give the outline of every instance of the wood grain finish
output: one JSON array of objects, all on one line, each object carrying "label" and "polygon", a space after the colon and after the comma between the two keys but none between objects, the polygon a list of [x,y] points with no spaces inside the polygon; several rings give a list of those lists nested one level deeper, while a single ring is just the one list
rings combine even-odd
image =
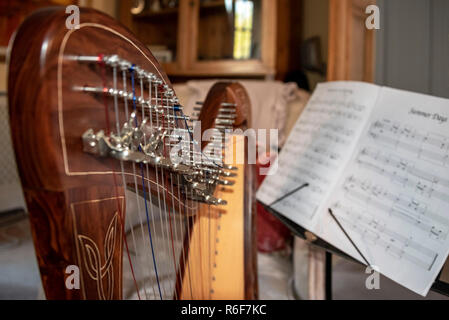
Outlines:
[{"label": "wood grain finish", "polygon": [[[111,97],[74,90],[74,86],[104,87],[113,88],[112,70],[97,63],[84,63],[67,58],[71,56],[98,56],[115,54],[158,76],[164,83],[171,87],[169,80],[149,50],[127,30],[119,25],[112,19],[94,10],[81,9],[80,29],[67,30],[65,26],[65,8],[55,7],[37,11],[22,24],[15,37],[11,50],[8,85],[10,114],[13,141],[17,162],[29,212],[34,243],[44,289],[48,299],[122,299],[123,257],[127,245],[124,226],[126,217],[125,186],[131,185],[137,180],[139,189],[149,186],[151,194],[157,194],[161,187],[153,167],[141,176],[131,164],[125,162],[122,173],[120,162],[114,159],[97,157],[83,152],[81,135],[89,128],[96,132],[115,127],[115,114]],[[245,186],[244,207],[245,266],[245,283],[249,298],[255,295],[255,253],[253,243],[253,216],[254,192]],[[249,121],[247,96],[240,85],[234,83],[225,86],[226,98],[238,102],[238,125],[244,127]],[[192,202],[177,188],[163,191],[173,199],[165,204],[167,208],[192,207]],[[66,268],[72,264],[80,268],[81,290],[71,290],[66,287]],[[245,170],[245,185],[252,185],[251,167]],[[125,109],[121,103],[117,115],[123,124],[126,118]],[[208,121],[217,115],[208,111],[205,115]],[[142,121],[142,114],[137,112],[138,122]],[[131,90],[131,82],[128,78],[127,90]],[[188,240],[184,249],[189,250]],[[166,175],[166,186],[170,181]]]},{"label": "wood grain finish", "polygon": [[374,30],[368,30],[365,26],[365,19],[369,16],[365,12],[366,7],[371,4],[375,4],[376,0],[330,0],[329,7],[329,38],[328,61],[328,71],[327,80],[331,81],[340,80],[354,80],[370,82],[374,82],[375,42]]},{"label": "wood grain finish", "polygon": [[[255,193],[254,174],[255,166],[247,163],[247,137],[238,134],[235,139],[230,141],[226,147],[228,151],[233,148],[241,148],[245,153],[245,160],[243,164],[236,162],[234,149],[234,164],[237,168],[237,176],[229,179],[236,181],[233,187],[217,187],[216,196],[228,201],[228,205],[220,207],[201,205],[194,219],[189,241],[189,255],[182,278],[203,279],[203,284],[186,285],[180,296],[190,299],[258,299],[257,266]],[[218,82],[212,86],[204,102],[199,118],[201,122],[202,133],[206,130],[214,127],[214,121],[218,114],[222,103],[236,104],[236,116],[234,129],[246,130],[251,122],[251,107],[249,97],[243,86],[237,82]],[[203,148],[208,143],[203,141]]]},{"label": "wood grain finish", "polygon": [[[158,75],[169,85],[169,80],[147,48],[136,40],[130,32],[108,17],[94,10],[82,9],[80,30],[67,30],[65,26],[65,8],[55,7],[37,11],[22,24],[15,37],[10,57],[8,86],[11,124],[13,141],[18,166],[30,217],[36,252],[46,295],[48,299],[120,299],[122,295],[122,230],[125,218],[124,188],[120,173],[120,163],[114,160],[98,158],[83,152],[81,136],[86,129],[91,128],[97,131],[108,127],[102,96],[95,96],[72,90],[73,85],[104,87],[99,65],[84,64],[66,59],[67,55],[84,55],[117,54]],[[65,285],[65,268],[70,265],[78,265],[81,271],[81,290],[68,290]],[[134,177],[129,165],[125,168],[126,184]],[[107,86],[112,87],[111,76],[107,74]],[[114,114],[110,113],[109,126],[113,125]],[[154,173],[144,178],[154,181]],[[124,117],[124,110],[119,116]]]}]

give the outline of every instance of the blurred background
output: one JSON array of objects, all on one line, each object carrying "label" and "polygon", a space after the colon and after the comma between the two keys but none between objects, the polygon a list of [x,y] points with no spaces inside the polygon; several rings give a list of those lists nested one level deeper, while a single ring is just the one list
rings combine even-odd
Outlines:
[{"label": "blurred background", "polygon": [[[27,215],[10,140],[7,104],[7,47],[12,35],[26,16],[38,8],[54,5],[76,5],[98,9],[118,20],[132,31],[152,52],[167,73],[182,103],[188,107],[203,99],[211,85],[218,79],[239,79],[248,90],[252,103],[254,128],[279,128],[282,144],[300,114],[317,83],[329,80],[359,80],[449,98],[449,0],[172,0],[49,0],[0,0],[0,131],[3,137],[0,141],[0,298],[44,298],[42,290],[27,219]],[[329,254],[294,236],[263,208],[258,207],[259,286],[261,299],[421,299],[386,278],[381,277],[381,290],[366,290],[365,284],[366,275],[362,266]],[[380,30],[368,30],[365,25],[368,14],[364,11],[369,4],[376,4],[380,10]],[[445,267],[440,278],[443,284],[449,282],[449,268]],[[447,299],[434,290],[427,299]]]}]

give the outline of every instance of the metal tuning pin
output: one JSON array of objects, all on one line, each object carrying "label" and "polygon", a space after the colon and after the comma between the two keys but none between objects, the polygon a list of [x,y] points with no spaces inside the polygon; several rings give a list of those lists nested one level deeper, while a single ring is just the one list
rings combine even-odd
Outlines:
[{"label": "metal tuning pin", "polygon": [[234,120],[230,119],[227,119],[218,117],[217,119],[216,117],[215,124],[219,125],[232,126],[234,124]]},{"label": "metal tuning pin", "polygon": [[[116,55],[100,55],[98,56],[67,56],[66,59],[83,63],[100,63],[113,69],[113,74],[115,78],[118,69],[122,72],[123,80],[123,89],[118,89],[115,83],[113,88],[107,87],[75,86],[72,90],[91,94],[108,96],[114,98],[117,115],[117,98],[124,102],[126,107],[131,104],[135,109],[120,127],[118,116],[116,132],[95,131],[91,129],[86,130],[82,136],[83,151],[98,157],[108,157],[127,162],[147,164],[164,169],[179,175],[179,181],[186,186],[185,197],[192,200],[212,205],[226,205],[226,201],[213,196],[215,190],[218,185],[231,186],[235,182],[227,179],[235,176],[233,167],[222,167],[216,163],[223,163],[222,156],[209,156],[206,160],[202,159],[202,151],[195,150],[199,142],[192,141],[181,146],[180,151],[188,153],[191,160],[188,164],[172,162],[166,151],[171,149],[177,141],[181,141],[183,133],[191,133],[194,128],[190,125],[178,127],[178,122],[185,124],[197,120],[202,108],[202,102],[196,102],[194,117],[185,116],[173,89],[154,74]],[[236,117],[234,104],[222,103],[214,125],[225,129],[232,128]],[[220,133],[212,143],[212,147],[219,148],[224,139]],[[136,95],[134,84],[136,80],[141,89]],[[148,95],[144,95],[144,86],[148,89]],[[127,81],[131,82],[132,86],[127,87]]]},{"label": "metal tuning pin", "polygon": [[236,113],[235,106],[236,108],[236,104],[228,103],[221,103],[219,110],[219,115],[231,114],[235,114]]},{"label": "metal tuning pin", "polygon": [[223,107],[234,107],[234,109],[237,105],[234,103],[230,103],[222,102],[221,105]]},{"label": "metal tuning pin", "polygon": [[236,177],[237,175],[236,173],[224,171],[221,171],[220,174],[221,176],[226,177]]},{"label": "metal tuning pin", "polygon": [[193,107],[194,111],[198,112],[198,115],[202,109],[203,103],[204,102],[197,102],[194,104],[197,104]]},{"label": "metal tuning pin", "polygon": [[231,165],[225,165],[224,164],[223,169],[235,171],[239,169],[238,168]]},{"label": "metal tuning pin", "polygon": [[216,180],[219,185],[230,186],[234,185],[235,183],[235,181],[229,180],[220,179],[216,179]]},{"label": "metal tuning pin", "polygon": [[220,119],[226,119],[233,120],[237,118],[237,115],[234,113],[220,113],[222,112],[219,113],[217,118]]},{"label": "metal tuning pin", "polygon": [[227,204],[226,200],[225,200],[218,198],[206,193],[197,193],[192,196],[192,200],[193,200],[201,202],[212,205],[225,205]]},{"label": "metal tuning pin", "polygon": [[217,117],[215,120],[215,128],[221,131],[222,132],[228,130],[232,130],[234,124],[237,117],[235,108],[237,104],[222,102],[224,103],[221,103]]},{"label": "metal tuning pin", "polygon": [[190,166],[182,164],[178,164],[172,163],[170,159],[165,158],[159,150],[162,144],[165,133],[161,132],[152,135],[148,140],[147,144],[143,143],[144,134],[142,129],[143,123],[140,128],[132,128],[128,125],[124,125],[120,136],[114,134],[106,135],[103,130],[95,134],[93,129],[89,129],[82,135],[83,145],[83,151],[90,154],[100,157],[111,157],[119,160],[137,163],[142,163],[160,167],[179,174],[195,174],[195,170]]},{"label": "metal tuning pin", "polygon": [[191,119],[190,117],[191,121],[197,121],[199,120],[200,112],[194,112],[191,117]]}]

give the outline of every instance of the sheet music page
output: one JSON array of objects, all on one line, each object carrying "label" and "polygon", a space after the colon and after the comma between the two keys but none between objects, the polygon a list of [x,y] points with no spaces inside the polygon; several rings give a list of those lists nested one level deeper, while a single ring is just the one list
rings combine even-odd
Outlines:
[{"label": "sheet music page", "polygon": [[[349,159],[352,152],[377,98],[380,87],[370,84],[359,82],[330,82],[319,84],[292,131],[283,148],[276,163],[271,168],[269,173],[257,193],[257,199],[266,205],[271,206],[291,220],[309,230],[314,231],[317,220],[317,213],[319,208],[324,202]],[[279,202],[279,199],[307,182],[309,186],[294,193]]]},{"label": "sheet music page", "polygon": [[[408,92],[386,88],[382,88],[379,99],[352,157],[327,205],[332,208],[334,214],[371,265],[376,265],[381,273],[421,295],[426,295],[444,263],[449,251],[449,100]],[[362,261],[360,257],[328,213],[324,210],[319,214],[323,216],[319,235],[332,244]]]}]

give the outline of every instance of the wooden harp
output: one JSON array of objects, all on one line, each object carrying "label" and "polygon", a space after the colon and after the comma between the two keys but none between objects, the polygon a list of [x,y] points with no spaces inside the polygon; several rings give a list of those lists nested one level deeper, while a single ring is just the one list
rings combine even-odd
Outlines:
[{"label": "wooden harp", "polygon": [[[231,189],[227,186],[216,188],[215,196],[226,201],[227,205],[223,207],[212,206],[201,204],[195,218],[195,223],[190,235],[189,246],[192,259],[188,259],[184,273],[184,277],[201,277],[204,273],[210,275],[203,282],[193,286],[184,286],[181,297],[189,298],[200,297],[204,299],[254,299],[258,298],[255,216],[254,198],[255,192],[252,182],[254,178],[254,168],[245,161],[249,143],[255,143],[243,135],[250,122],[250,101],[246,91],[242,85],[236,82],[217,82],[210,90],[202,106],[198,108],[199,112],[198,119],[201,124],[201,130],[203,138],[202,147],[207,148],[209,139],[216,141],[214,131],[218,133],[219,143],[225,149],[224,153],[231,158],[225,163],[235,168],[234,174],[230,178],[233,184]],[[223,130],[236,129],[233,135],[227,134],[223,135]],[[197,259],[203,252],[208,252],[205,259]],[[212,127],[213,131],[205,137],[205,132]],[[236,159],[239,155],[243,155],[243,161]],[[187,285],[192,282],[186,281]]]},{"label": "wooden harp", "polygon": [[[240,298],[256,298],[257,294],[253,226],[251,166],[242,165],[238,170],[218,163],[223,154],[203,157],[207,144],[203,145],[189,139],[193,129],[167,77],[149,50],[128,31],[111,18],[94,10],[80,9],[80,28],[68,30],[65,25],[66,16],[64,8],[49,8],[38,11],[25,20],[15,35],[10,52],[8,83],[10,115],[14,148],[30,217],[33,238],[44,289],[48,299],[120,299],[124,298],[152,299],[213,299],[212,292],[225,292],[219,297]],[[229,293],[212,284],[222,281],[205,271],[213,253],[206,245],[215,240],[203,229],[216,222],[209,212],[221,212],[225,217],[227,200],[220,198],[223,186],[232,189],[228,177],[236,172],[242,187],[232,195],[243,200],[242,213],[235,219],[241,219],[241,243],[234,242],[243,252],[243,291]],[[228,129],[247,125],[249,117],[249,101],[242,87],[235,83],[226,84],[220,83],[211,91],[200,114],[205,126],[213,127],[220,123],[220,105],[229,103],[233,121],[217,127]],[[187,161],[176,162],[182,155],[187,155]],[[77,269],[81,286],[76,286]],[[223,277],[235,277],[224,272]]]}]

